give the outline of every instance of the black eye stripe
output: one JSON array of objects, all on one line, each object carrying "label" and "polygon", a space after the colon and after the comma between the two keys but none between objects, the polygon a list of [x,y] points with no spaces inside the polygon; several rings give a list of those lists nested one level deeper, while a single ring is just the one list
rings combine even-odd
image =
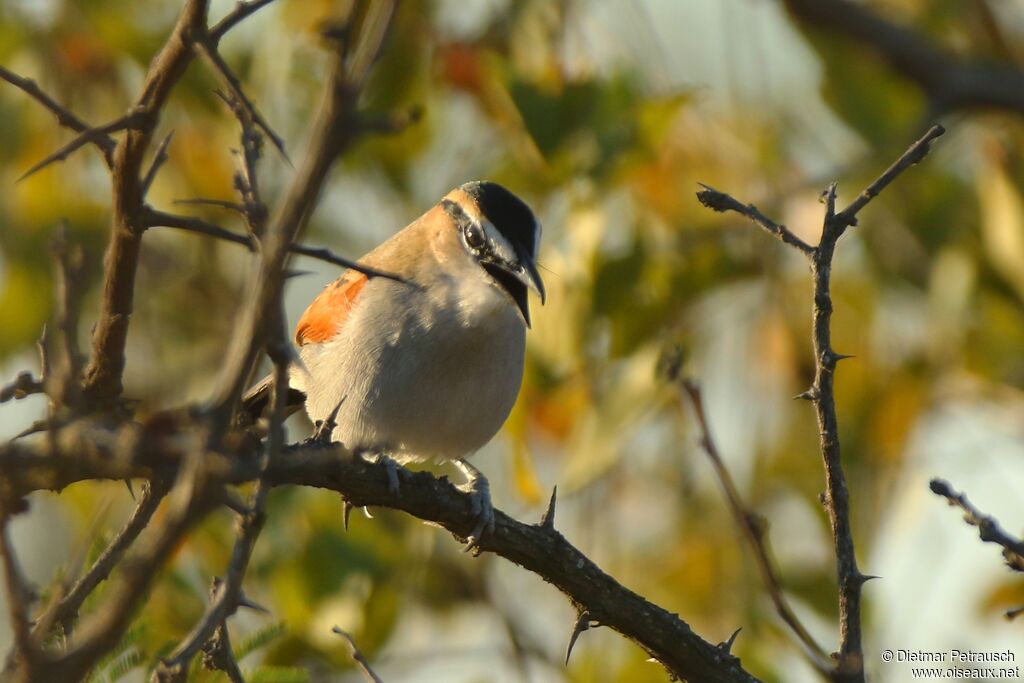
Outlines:
[{"label": "black eye stripe", "polygon": [[473,220],[459,204],[449,199],[444,199],[441,203],[442,207],[453,219],[457,228],[462,234],[465,244],[471,249],[476,250],[479,256],[483,252],[489,252],[486,236],[481,226]]},{"label": "black eye stripe", "polygon": [[457,226],[461,229],[467,224],[471,222],[471,218],[459,204],[449,199],[444,199],[441,203],[442,207],[448,215],[452,217],[455,221]]}]

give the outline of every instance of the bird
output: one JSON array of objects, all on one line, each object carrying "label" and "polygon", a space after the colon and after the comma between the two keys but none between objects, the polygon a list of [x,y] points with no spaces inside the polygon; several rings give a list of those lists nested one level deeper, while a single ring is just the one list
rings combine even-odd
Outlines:
[{"label": "bird", "polygon": [[[471,495],[476,523],[466,548],[478,550],[481,538],[495,527],[488,480],[467,459],[492,439],[506,421],[520,392],[524,368],[526,331],[531,325],[528,293],[532,290],[544,304],[547,295],[536,263],[542,227],[529,206],[505,187],[490,181],[472,181],[456,187],[420,217],[356,261],[358,265],[397,277],[376,277],[350,268],[315,297],[298,321],[294,337],[298,359],[289,369],[289,413],[303,406],[311,421],[333,441],[342,442],[350,451],[383,460],[388,467],[389,487],[398,492],[397,463],[432,461],[452,461],[467,479],[459,488]],[[273,381],[268,376],[243,396],[243,412],[255,419],[268,405]]]}]

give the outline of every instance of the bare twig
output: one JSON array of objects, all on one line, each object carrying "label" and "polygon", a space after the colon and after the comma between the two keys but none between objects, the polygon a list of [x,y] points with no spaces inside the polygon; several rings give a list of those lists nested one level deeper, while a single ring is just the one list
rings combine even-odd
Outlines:
[{"label": "bare twig", "polygon": [[38,639],[45,639],[49,634],[39,630],[41,625],[57,623],[61,626],[66,636],[70,636],[80,609],[86,598],[93,593],[98,586],[109,577],[114,568],[120,563],[125,553],[139,535],[148,525],[168,489],[168,484],[161,480],[145,484],[138,505],[125,525],[87,571],[73,586],[64,598],[54,604],[52,617],[44,616],[39,619],[32,634]]},{"label": "bare twig", "polygon": [[216,630],[225,625],[226,621],[238,608],[242,582],[254,547],[264,522],[264,507],[269,487],[259,478],[254,492],[252,506],[247,515],[243,518],[238,538],[235,544],[225,580],[216,582],[213,599],[208,609],[186,638],[167,659],[163,660],[154,672],[152,679],[154,683],[184,682],[187,678],[190,663],[204,645],[213,637]]},{"label": "bare twig", "polygon": [[209,63],[211,67],[221,80],[224,86],[244,109],[252,120],[269,138],[282,157],[290,164],[283,141],[269,125],[252,102],[245,94],[238,78],[233,72],[220,55],[213,40],[208,33],[202,33],[195,37],[195,43],[197,47]]},{"label": "bare twig", "polygon": [[94,143],[107,138],[113,133],[125,130],[137,129],[143,123],[143,114],[138,111],[133,111],[107,124],[82,131],[79,135],[56,151],[34,165],[17,178],[16,183],[24,180],[53,163],[66,160],[73,153],[87,144]]},{"label": "bare twig", "polygon": [[[284,269],[291,246],[305,225],[334,160],[354,141],[359,133],[357,123],[358,98],[369,68],[375,60],[393,11],[393,2],[359,2],[352,13],[363,18],[354,52],[370,51],[359,59],[352,58],[352,46],[346,41],[335,46],[326,96],[314,124],[308,154],[298,169],[288,191],[269,223],[264,241],[261,271],[276,274],[272,277],[260,274],[253,289],[252,304],[244,314],[226,357],[219,387],[211,402],[217,430],[222,430],[230,421],[249,376],[259,350],[265,346],[266,319],[278,298]],[[351,27],[347,25],[342,30],[347,35]]]},{"label": "bare twig", "polygon": [[122,375],[125,363],[124,351],[134,302],[134,283],[142,237],[146,227],[142,219],[143,201],[141,171],[144,159],[165,102],[194,56],[190,36],[206,28],[208,0],[186,0],[172,33],[151,63],[141,90],[132,108],[143,120],[143,126],[124,135],[115,150],[112,172],[112,230],[105,258],[105,272],[98,319],[93,333],[90,365],[86,370],[83,391],[92,405],[98,408],[112,408],[122,392]]},{"label": "bare twig", "polygon": [[231,683],[246,683],[233,650],[225,620],[217,626],[213,636],[203,646],[203,663],[207,668],[223,671]]},{"label": "bare twig", "polygon": [[171,501],[167,515],[154,531],[147,544],[133,557],[126,558],[121,564],[124,569],[121,580],[102,609],[78,627],[68,649],[48,665],[48,677],[41,680],[79,680],[94,665],[96,661],[120,640],[139,602],[145,594],[157,571],[175,548],[179,546],[189,529],[216,505],[217,499],[215,492],[204,486],[205,471],[179,477],[179,481],[169,495]]},{"label": "bare twig", "polygon": [[[169,658],[163,661],[153,673],[153,683],[185,682],[192,660],[201,648],[207,651],[211,662],[226,672],[232,680],[241,679],[241,673],[231,650],[227,629],[227,620],[241,604],[241,586],[257,539],[265,521],[265,508],[269,487],[264,480],[269,464],[277,457],[284,443],[283,423],[288,392],[288,371],[291,358],[281,297],[282,289],[277,287],[277,300],[263,302],[274,315],[268,315],[269,328],[266,332],[268,351],[275,364],[272,411],[266,449],[260,458],[260,470],[250,506],[244,513],[225,579],[215,582],[211,603],[204,615]],[[250,182],[255,183],[256,164],[259,157],[258,152],[246,158],[246,166],[237,182],[246,204],[245,216],[249,222],[247,241],[252,248],[263,233],[263,225],[251,222],[265,215],[265,209],[259,201],[258,192]],[[257,140],[254,144],[258,150],[258,133],[254,128],[254,110],[250,107],[233,107],[242,128],[243,144],[248,145],[247,140]],[[280,271],[264,268],[258,274],[257,286],[263,286],[267,280],[280,281],[283,276]],[[223,436],[217,431],[223,424],[215,427],[209,442],[217,444]],[[208,53],[216,54],[208,44]]]},{"label": "bare twig", "polygon": [[771,558],[766,543],[766,521],[746,505],[720,455],[711,433],[704,407],[702,394],[698,386],[691,379],[679,379],[680,384],[691,402],[700,432],[700,445],[710,460],[735,520],[749,543],[766,588],[779,616],[795,634],[804,647],[812,664],[821,673],[828,676],[832,668],[828,655],[802,623],[790,606],[784,592],[777,568]]},{"label": "bare twig", "polygon": [[[146,222],[149,227],[169,227],[205,235],[245,246],[251,251],[257,250],[252,237],[233,232],[197,217],[174,214],[148,208],[146,212]],[[401,276],[364,265],[337,255],[327,248],[310,246],[299,244],[291,244],[288,249],[289,252],[317,259],[341,267],[351,269],[364,274],[371,278],[378,277],[391,280],[415,287],[415,284]]]},{"label": "bare twig", "polygon": [[922,159],[929,152],[931,142],[945,132],[941,126],[934,126],[844,210],[836,212],[836,184],[832,184],[823,195],[826,207],[821,238],[817,246],[811,247],[793,237],[787,237],[787,231],[750,206],[745,205],[726,194],[708,188],[697,194],[700,201],[716,211],[737,211],[806,255],[811,263],[814,295],[812,333],[815,362],[815,377],[813,385],[799,396],[814,403],[819,428],[821,452],[825,470],[826,492],[823,499],[828,514],[835,547],[839,592],[840,646],[837,665],[832,675],[833,680],[845,683],[864,683],[864,661],[861,640],[861,590],[864,583],[873,577],[860,573],[857,564],[850,517],[849,493],[842,467],[834,393],[834,374],[837,363],[846,357],[832,349],[830,324],[833,308],[830,289],[833,256],[837,242],[848,227],[856,223],[856,214],[875,196],[905,170]]},{"label": "bare twig", "polygon": [[31,632],[29,616],[31,593],[25,583],[10,540],[8,528],[9,517],[6,511],[0,509],[0,561],[3,565],[5,581],[5,595],[11,623],[11,629],[14,636],[14,649],[7,665],[19,666],[30,672],[34,670],[40,653]]},{"label": "bare twig", "polygon": [[1003,556],[1007,566],[1015,571],[1024,572],[1024,541],[1015,537],[1004,531],[996,519],[980,511],[969,501],[964,493],[957,492],[947,481],[936,478],[931,480],[930,487],[932,492],[947,499],[949,505],[961,508],[964,513],[963,518],[966,523],[978,528],[980,539],[984,542],[998,544],[1003,548]]},{"label": "bare twig", "polygon": [[234,184],[242,200],[240,212],[245,219],[249,234],[256,239],[262,239],[265,231],[268,214],[267,207],[262,201],[258,178],[258,165],[262,154],[263,138],[253,117],[254,110],[245,106],[240,99],[215,91],[231,110],[240,123],[241,151],[235,154],[240,157],[239,167],[234,176]]},{"label": "bare twig", "polygon": [[219,21],[209,32],[215,44],[219,42],[225,34],[246,18],[275,1],[273,0],[239,0],[233,10]]},{"label": "bare twig", "polygon": [[59,352],[56,357],[56,362],[51,362],[44,379],[45,388],[54,407],[76,409],[79,403],[81,371],[81,355],[77,338],[80,313],[80,299],[83,289],[81,281],[83,265],[83,253],[80,245],[69,243],[67,223],[63,222],[51,240],[50,249],[54,261],[56,297],[53,328],[59,332],[55,341],[59,342]]},{"label": "bare twig", "polygon": [[147,227],[168,227],[205,235],[245,246],[251,251],[255,252],[256,246],[252,238],[248,235],[236,233],[197,217],[169,213],[150,208],[147,208],[145,219]]},{"label": "bare twig", "polygon": [[6,402],[12,399],[21,399],[30,395],[43,392],[43,381],[36,379],[30,371],[23,371],[18,373],[14,380],[0,388],[0,403]]},{"label": "bare twig", "polygon": [[[33,79],[22,78],[0,65],[0,79],[4,80],[19,88],[40,103],[54,115],[60,125],[79,133],[83,133],[94,128],[42,91]],[[113,138],[108,136],[98,136],[91,140],[100,150],[108,167],[113,166],[113,153],[116,143]]]},{"label": "bare twig", "polygon": [[328,249],[321,247],[315,247],[299,244],[292,244],[289,248],[290,252],[323,261],[340,267],[352,269],[371,277],[379,277],[415,287],[416,284],[402,276],[372,268],[335,254]]},{"label": "bare twig", "polygon": [[[720,647],[699,637],[683,619],[622,586],[558,533],[536,524],[520,523],[497,509],[495,532],[481,540],[481,549],[501,556],[544,578],[590,614],[591,619],[628,637],[678,678],[706,683],[750,683],[757,680],[732,659],[725,658]],[[0,489],[3,499],[41,489],[57,489],[85,479],[115,479],[173,476],[173,467],[185,459],[188,446],[177,435],[142,431],[133,440],[121,431],[104,437],[107,428],[100,423],[73,425],[53,450],[43,445],[17,442],[0,445]],[[370,506],[398,509],[447,529],[459,539],[465,539],[477,525],[471,499],[448,481],[426,472],[411,472],[403,478],[400,495],[389,490],[385,467],[356,458],[339,445],[326,447],[315,443],[286,447],[265,475],[270,486],[310,486],[334,491],[357,507]],[[254,481],[260,477],[259,459],[250,450],[202,453],[210,486]],[[126,443],[137,456],[129,459],[122,451]]]},{"label": "bare twig", "polygon": [[344,638],[349,646],[351,657],[365,677],[371,683],[383,683],[382,679],[374,672],[369,663],[358,647],[353,637],[338,626],[333,626],[332,632]]},{"label": "bare twig", "polygon": [[718,212],[733,211],[745,216],[784,242],[793,246],[805,254],[810,255],[814,248],[798,237],[783,225],[773,221],[763,214],[752,204],[743,204],[728,194],[719,191],[703,183],[698,183],[703,189],[697,193],[698,200],[706,207]]},{"label": "bare twig", "polygon": [[[207,34],[208,0],[186,0],[172,33],[151,63],[144,82],[131,111],[141,117],[141,125],[123,136],[114,153],[112,171],[113,209],[111,237],[105,257],[105,273],[98,321],[94,329],[90,364],[85,373],[83,392],[90,400],[90,405],[97,409],[111,408],[118,402],[122,389],[122,377],[125,361],[124,351],[134,302],[134,282],[142,236],[145,231],[143,181],[140,177],[143,161],[166,100],[196,54],[193,45],[194,37]],[[209,33],[215,45],[228,30],[269,2],[250,2],[240,4]]]},{"label": "bare twig", "polygon": [[192,198],[190,199],[176,199],[171,203],[183,205],[212,206],[232,211],[244,215],[245,213],[245,207],[240,204],[226,200],[221,200],[209,198]]},{"label": "bare twig", "polygon": [[148,170],[141,184],[141,191],[142,197],[146,196],[162,164],[166,162],[168,158],[167,151],[169,145],[173,137],[174,132],[172,129],[163,139],[158,147]]},{"label": "bare twig", "polygon": [[898,159],[870,185],[848,206],[836,216],[836,220],[851,226],[856,225],[856,214],[890,184],[899,175],[909,167],[918,163],[926,157],[930,150],[931,143],[945,133],[945,127],[935,124]]}]

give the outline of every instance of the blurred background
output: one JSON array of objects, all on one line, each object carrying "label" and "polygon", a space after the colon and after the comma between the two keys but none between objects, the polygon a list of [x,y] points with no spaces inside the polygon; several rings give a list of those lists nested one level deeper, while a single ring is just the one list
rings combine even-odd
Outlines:
[{"label": "blurred background", "polygon": [[[821,229],[820,191],[834,179],[844,206],[933,122],[927,98],[863,45],[797,22],[777,0],[434,0],[402,3],[364,102],[372,111],[423,107],[423,120],[398,135],[364,141],[337,165],[304,240],[355,258],[413,220],[457,184],[484,177],[504,184],[531,203],[545,227],[541,257],[549,298],[535,310],[522,395],[503,433],[473,460],[492,482],[495,505],[523,521],[538,519],[554,484],[559,490],[558,526],[570,540],[622,583],[681,616],[705,639],[718,643],[743,626],[734,650],[749,670],[769,681],[817,681],[773,607],[701,449],[688,407],[656,371],[662,350],[678,344],[703,391],[715,439],[747,502],[770,521],[769,540],[795,611],[827,649],[837,644],[835,570],[827,519],[818,499],[823,479],[812,407],[792,398],[811,383],[810,281],[805,258],[734,215],[712,214],[693,197],[701,181],[753,203],[813,244]],[[854,357],[838,368],[837,403],[861,569],[881,578],[865,586],[866,666],[875,680],[907,680],[910,669],[880,663],[880,649],[1015,649],[1021,659],[1021,624],[1004,621],[1002,611],[1024,603],[1024,585],[926,485],[931,476],[944,476],[1014,532],[1024,525],[1024,175],[1022,114],[954,111],[939,119],[950,130],[924,164],[909,171],[867,208],[839,245],[834,272],[833,345]],[[252,680],[361,680],[332,625],[348,630],[386,681],[659,681],[666,676],[640,649],[606,629],[583,634],[567,668],[562,663],[574,615],[567,601],[539,578],[495,557],[468,558],[449,536],[398,513],[354,514],[346,535],[337,495],[310,490],[276,490],[243,590],[272,614],[240,613],[231,624]],[[0,83],[0,378],[38,367],[34,343],[53,306],[48,241],[62,218],[85,250],[88,273],[81,337],[86,349],[109,224],[109,178],[91,147],[17,184],[18,175],[71,137],[36,102]],[[158,227],[146,234],[129,339],[126,391],[143,413],[209,398],[252,258],[236,245]],[[106,122],[125,112],[181,7],[179,0],[6,0],[0,7],[0,63],[39,84],[90,123]],[[326,1],[280,0],[229,33],[221,50],[294,159],[301,158],[325,75],[317,28],[338,9]],[[199,215],[241,232],[236,216],[172,201],[194,197],[231,199],[237,124],[213,93],[215,77],[197,60],[174,92],[157,135],[174,130],[169,156],[149,196],[154,207]],[[96,679],[140,680],[148,664],[179,641],[204,610],[210,578],[224,572],[234,523],[225,510],[209,518],[177,552],[125,642]],[[57,495],[39,494],[11,529],[28,574],[42,586],[57,578],[70,558],[102,547],[133,507],[124,485],[80,484]],[[1024,3],[1013,0],[874,0],[863,5],[956,54],[1024,65]],[[338,270],[300,258],[286,294],[290,324]],[[45,413],[45,399],[37,396],[0,407],[0,437],[10,438]],[[270,206],[294,171],[267,145],[261,170]],[[306,438],[308,424],[289,422],[290,440]],[[210,16],[224,15],[234,3],[217,0]],[[11,640],[3,620],[0,650]]]}]

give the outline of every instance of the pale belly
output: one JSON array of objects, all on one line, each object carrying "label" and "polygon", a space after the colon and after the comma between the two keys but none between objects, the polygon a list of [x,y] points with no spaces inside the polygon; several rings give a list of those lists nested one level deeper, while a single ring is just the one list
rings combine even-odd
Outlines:
[{"label": "pale belly", "polygon": [[503,425],[517,399],[522,379],[526,329],[514,310],[501,309],[479,326],[427,326],[411,315],[389,325],[369,319],[345,328],[369,331],[359,335],[340,334],[335,341],[303,347],[300,352],[308,372],[293,370],[293,385],[307,392],[306,410],[313,421],[326,419],[339,404],[333,438],[351,448],[382,451],[400,460],[453,459],[468,456],[486,444]]}]

